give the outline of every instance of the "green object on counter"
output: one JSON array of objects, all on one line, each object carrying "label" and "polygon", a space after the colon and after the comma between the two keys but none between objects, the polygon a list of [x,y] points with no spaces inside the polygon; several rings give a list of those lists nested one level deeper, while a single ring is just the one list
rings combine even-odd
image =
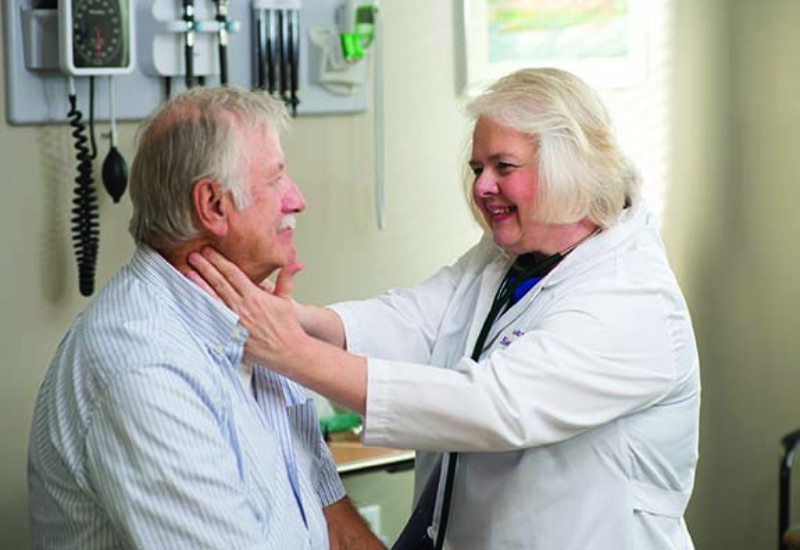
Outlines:
[{"label": "green object on counter", "polygon": [[362,424],[362,419],[359,414],[350,412],[351,413],[338,413],[334,415],[320,418],[319,422],[321,431],[324,434],[349,430],[357,427]]}]

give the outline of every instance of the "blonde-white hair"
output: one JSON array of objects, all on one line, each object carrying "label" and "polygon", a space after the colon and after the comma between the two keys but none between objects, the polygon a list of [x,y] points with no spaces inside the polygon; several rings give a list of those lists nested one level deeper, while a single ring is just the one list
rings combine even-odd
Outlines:
[{"label": "blonde-white hair", "polygon": [[163,105],[144,122],[138,132],[138,144],[130,175],[130,194],[133,205],[133,213],[129,229],[135,241],[157,247],[170,246],[188,241],[199,234],[193,216],[192,190],[196,182],[206,176],[215,179],[223,190],[231,193],[235,207],[240,209],[249,205],[250,197],[242,174],[246,160],[240,130],[258,128],[278,136],[288,127],[288,117],[285,105],[264,92],[254,92],[232,87],[197,87],[177,95]]},{"label": "blonde-white hair", "polygon": [[610,225],[625,206],[635,203],[639,195],[640,179],[637,171],[618,148],[609,115],[597,93],[579,78],[565,71],[552,68],[532,68],[520,70],[502,78],[467,105],[467,112],[476,120],[482,116],[530,136],[537,150],[539,183],[536,211],[537,220],[546,223],[570,223],[586,218],[603,227]]}]

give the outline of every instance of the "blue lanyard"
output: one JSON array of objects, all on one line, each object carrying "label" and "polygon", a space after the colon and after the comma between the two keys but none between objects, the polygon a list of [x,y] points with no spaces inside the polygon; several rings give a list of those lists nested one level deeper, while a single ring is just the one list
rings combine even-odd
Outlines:
[{"label": "blue lanyard", "polygon": [[506,274],[494,297],[492,305],[476,341],[471,358],[477,361],[483,351],[485,342],[492,325],[499,315],[523,296],[564,258],[562,254],[556,253],[539,262],[534,261],[532,255],[528,254],[518,257]]}]

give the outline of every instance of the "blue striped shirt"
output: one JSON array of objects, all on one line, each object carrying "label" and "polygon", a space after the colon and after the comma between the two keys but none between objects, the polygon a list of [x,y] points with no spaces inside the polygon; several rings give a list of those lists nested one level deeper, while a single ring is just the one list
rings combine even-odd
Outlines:
[{"label": "blue striped shirt", "polygon": [[153,250],[142,247],[76,321],[64,338],[42,384],[36,404],[30,441],[28,474],[32,539],[34,548],[262,548],[279,549],[328,548],[327,531],[322,509],[345,496],[329,451],[321,437],[313,402],[299,386],[263,368],[254,368],[253,393],[244,388],[237,376],[247,332],[237,324],[236,315],[201,291]]}]

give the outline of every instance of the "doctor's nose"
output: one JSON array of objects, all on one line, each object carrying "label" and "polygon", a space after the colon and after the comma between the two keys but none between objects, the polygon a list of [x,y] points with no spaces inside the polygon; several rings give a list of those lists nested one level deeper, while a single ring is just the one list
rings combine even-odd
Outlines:
[{"label": "doctor's nose", "polygon": [[481,174],[477,176],[473,184],[474,192],[477,197],[485,197],[498,194],[499,188],[495,176],[488,170],[484,170]]}]

